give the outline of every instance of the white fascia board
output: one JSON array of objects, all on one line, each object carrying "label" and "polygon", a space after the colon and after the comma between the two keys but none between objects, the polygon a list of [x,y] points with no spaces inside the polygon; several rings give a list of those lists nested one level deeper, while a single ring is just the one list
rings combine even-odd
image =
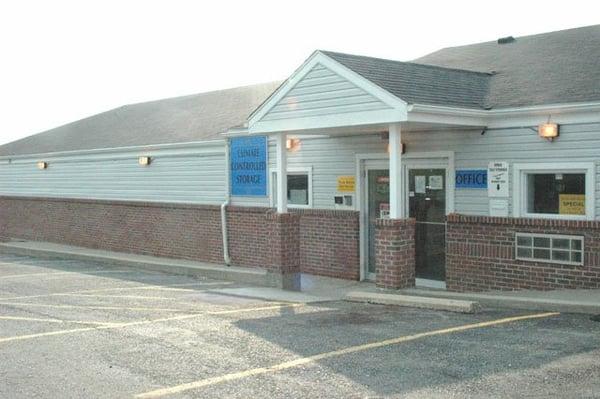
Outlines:
[{"label": "white fascia board", "polygon": [[388,110],[380,110],[326,115],[293,119],[271,120],[263,122],[258,122],[250,126],[248,130],[249,134],[261,134],[292,131],[298,131],[316,129],[323,129],[339,127],[350,127],[364,125],[369,125],[393,123],[406,121],[406,111],[403,109],[390,109]]},{"label": "white fascia board", "polygon": [[486,110],[478,110],[440,106],[417,104],[408,105],[408,122],[423,122],[469,126],[485,126],[489,129],[525,126],[534,126],[546,121],[550,117],[553,122],[566,124],[571,123],[587,123],[600,122],[600,102],[593,103],[559,104]]},{"label": "white fascia board", "polygon": [[428,105],[414,104],[408,106],[408,113],[407,118],[408,122],[415,122],[458,125],[465,126],[486,126],[488,123],[488,111],[482,110],[474,110],[462,108],[455,108],[443,106],[436,106]]},{"label": "white fascia board", "polygon": [[329,69],[380,100],[393,109],[401,109],[405,110],[407,105],[404,101],[359,75],[353,71],[327,56],[319,51],[315,51],[293,74],[274,92],[269,99],[250,115],[248,122],[249,131],[252,133],[259,133],[256,126],[267,113],[291,90],[310,72],[315,65],[320,64]]},{"label": "white fascia board", "polygon": [[488,128],[501,128],[517,126],[535,126],[541,123],[545,122],[549,119],[553,122],[561,124],[578,123],[589,123],[600,122],[600,102],[592,103],[559,104],[525,107],[498,109],[489,111],[489,117]]}]

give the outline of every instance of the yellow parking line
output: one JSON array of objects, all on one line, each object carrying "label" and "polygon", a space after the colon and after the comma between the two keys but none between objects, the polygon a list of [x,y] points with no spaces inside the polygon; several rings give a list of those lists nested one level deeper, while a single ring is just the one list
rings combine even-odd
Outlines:
[{"label": "yellow parking line", "polygon": [[48,318],[32,318],[28,317],[6,316],[0,316],[0,320],[28,321],[39,322],[58,323],[62,324],[67,323],[83,324],[100,325],[117,325],[122,323],[97,322],[91,321],[78,321],[64,320]]},{"label": "yellow parking line", "polygon": [[353,346],[338,350],[319,354],[277,364],[272,366],[256,368],[243,371],[210,378],[166,388],[159,389],[136,395],[135,398],[155,398],[179,393],[190,390],[234,380],[262,374],[268,374],[335,357],[402,343],[433,336],[453,333],[503,324],[518,321],[549,317],[558,315],[560,313],[544,313],[513,317],[506,318],[431,331],[360,345]]},{"label": "yellow parking line", "polygon": [[0,276],[0,279],[6,279],[27,277],[50,276],[63,275],[78,274],[87,275],[91,274],[114,273],[131,273],[131,270],[101,270],[97,271],[93,270],[82,270],[80,271],[57,272],[45,273],[30,273],[26,274],[10,275]]},{"label": "yellow parking line", "polygon": [[[206,315],[208,313],[196,313],[194,314],[189,314],[163,318],[156,319],[122,323],[116,323],[91,327],[55,331],[24,335],[0,338],[0,343],[15,341],[32,339],[42,337],[61,335],[90,331],[121,328],[133,326],[144,325],[161,322],[183,320],[198,317],[202,315]],[[248,312],[254,310],[258,311],[272,309],[281,308],[289,305],[279,305],[275,306],[237,309],[241,312]]]},{"label": "yellow parking line", "polygon": [[144,307],[126,307],[104,306],[93,305],[89,306],[83,305],[69,305],[59,304],[55,305],[51,304],[20,303],[16,302],[0,302],[0,305],[19,306],[41,307],[58,308],[88,309],[111,310],[123,310],[146,311],[158,311],[181,312],[193,312],[193,310],[179,309],[166,308]]},{"label": "yellow parking line", "polygon": [[1,298],[0,301],[14,300],[60,296],[67,294],[85,293],[104,292],[127,290],[167,290],[180,291],[201,292],[204,290],[177,288],[174,287],[197,286],[203,286],[224,285],[235,284],[231,282],[214,282],[209,282],[188,283],[178,284],[173,284],[161,286],[159,285],[147,285],[123,287],[117,287],[98,289],[93,289],[79,290],[61,293],[44,294]]}]

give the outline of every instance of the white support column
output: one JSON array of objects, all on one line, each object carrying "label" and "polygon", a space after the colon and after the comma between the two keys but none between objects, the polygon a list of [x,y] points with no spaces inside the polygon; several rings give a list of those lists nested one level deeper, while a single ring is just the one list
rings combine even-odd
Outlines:
[{"label": "white support column", "polygon": [[402,177],[401,156],[402,152],[401,133],[401,129],[400,124],[389,124],[389,163],[390,185],[390,219],[401,219],[403,214],[402,209]]},{"label": "white support column", "polygon": [[287,138],[287,134],[276,134],[276,156],[277,186],[277,213],[287,213],[287,161],[286,157],[287,153],[286,142]]}]

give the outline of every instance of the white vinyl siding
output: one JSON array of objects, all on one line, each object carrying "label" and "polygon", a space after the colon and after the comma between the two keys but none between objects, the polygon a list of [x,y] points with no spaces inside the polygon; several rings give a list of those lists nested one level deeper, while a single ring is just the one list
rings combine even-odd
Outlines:
[{"label": "white vinyl siding", "polygon": [[[82,154],[28,158],[20,157],[0,164],[0,195],[15,196],[147,201],[196,203],[201,204],[217,204],[224,201],[226,186],[224,182],[226,177],[225,162],[225,144],[216,145],[205,145],[178,150],[166,149],[155,149],[151,151],[123,151]],[[151,163],[148,167],[137,164],[139,155],[151,155]],[[36,167],[37,161],[47,161],[48,169],[41,170]]]},{"label": "white vinyl siding", "polygon": [[[68,197],[125,200],[172,201],[220,204],[226,197],[226,163],[224,142],[219,144],[186,146],[180,150],[157,149],[150,152],[138,151],[66,156],[57,158],[17,158],[8,164],[6,158],[0,159],[0,195]],[[505,161],[509,163],[510,192],[509,203],[509,215],[513,217],[513,165],[520,163],[559,163],[592,162],[596,173],[595,192],[600,191],[600,123],[590,124],[562,125],[560,137],[553,142],[540,139],[535,131],[525,128],[489,130],[482,134],[481,130],[424,132],[402,132],[402,140],[406,147],[407,154],[442,151],[454,151],[456,169],[487,169],[489,161]],[[310,167],[312,171],[312,206],[317,209],[333,209],[338,176],[356,175],[356,154],[378,154],[385,157],[388,142],[379,134],[300,137],[301,147],[297,152],[288,152],[288,168]],[[454,207],[457,213],[476,215],[488,215],[490,205],[486,189],[456,189]],[[270,198],[266,197],[231,197],[232,205],[269,207]],[[275,169],[275,140],[269,139],[269,169]],[[145,167],[139,166],[136,159],[141,155],[151,155],[152,165]],[[39,170],[35,165],[37,161],[46,161],[50,164],[47,170]],[[595,195],[595,214],[600,216],[600,195]]]},{"label": "white vinyl siding", "polygon": [[262,117],[260,121],[286,120],[327,115],[390,109],[387,104],[341,76],[320,64],[316,64],[287,94]]},{"label": "white vinyl siding", "polygon": [[[509,163],[509,216],[513,215],[512,209],[513,183],[512,171],[514,163],[536,163],[559,162],[564,163],[593,162],[596,169],[596,192],[600,191],[600,167],[598,154],[600,153],[600,124],[562,125],[560,137],[552,143],[539,138],[536,132],[528,128],[500,129],[486,131],[476,130],[465,131],[403,132],[401,137],[408,153],[447,151],[455,152],[455,169],[487,169],[489,161],[505,161]],[[313,170],[313,208],[334,208],[334,198],[338,176],[356,175],[356,154],[385,154],[387,150],[387,140],[382,139],[380,134],[309,138],[300,136],[302,149],[294,153],[288,152],[288,167],[312,166]],[[489,199],[486,189],[455,189],[455,206],[456,213],[475,215],[489,215]],[[270,168],[275,168],[274,143],[269,143]],[[596,215],[600,215],[600,197],[595,195]]]}]

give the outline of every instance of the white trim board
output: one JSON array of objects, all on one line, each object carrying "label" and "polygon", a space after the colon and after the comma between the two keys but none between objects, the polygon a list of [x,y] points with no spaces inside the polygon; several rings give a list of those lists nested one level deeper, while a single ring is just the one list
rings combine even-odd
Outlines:
[{"label": "white trim board", "polygon": [[[513,164],[513,217],[539,218],[571,220],[595,220],[596,194],[596,166],[594,162],[549,162],[545,163],[517,163]],[[586,216],[570,215],[548,214],[530,214],[524,211],[524,204],[526,204],[527,185],[527,181],[523,178],[526,173],[585,173],[586,177],[585,181],[586,201]]]},{"label": "white trim board", "polygon": [[[308,204],[306,205],[293,204],[288,201],[287,207],[291,209],[313,209],[313,170],[312,166],[304,166],[302,167],[288,167],[286,171],[286,175],[293,174],[308,174]],[[274,174],[276,179],[276,168],[269,168],[269,182],[268,186],[269,194],[269,205],[272,209],[276,206],[275,199],[276,195],[275,190],[275,185],[272,183],[275,181]]]}]

